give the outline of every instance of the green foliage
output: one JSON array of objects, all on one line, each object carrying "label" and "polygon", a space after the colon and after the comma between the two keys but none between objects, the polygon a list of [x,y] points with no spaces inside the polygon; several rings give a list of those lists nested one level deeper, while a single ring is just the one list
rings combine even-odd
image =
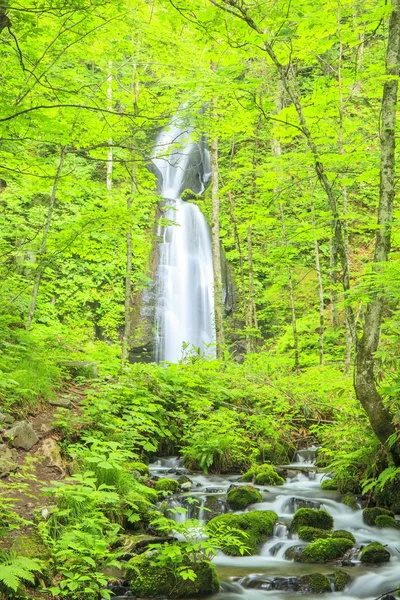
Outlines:
[{"label": "green foliage", "polygon": [[305,508],[300,508],[295,512],[289,528],[293,531],[298,531],[300,527],[311,527],[319,529],[330,530],[333,528],[334,522],[332,516],[324,510],[320,510]]},{"label": "green foliage", "polygon": [[6,600],[14,600],[25,595],[24,592],[24,583],[29,583],[33,584],[35,580],[35,573],[38,574],[42,572],[42,564],[40,560],[32,559],[24,556],[20,556],[13,552],[5,552],[0,549],[0,591]]},{"label": "green foliage", "polygon": [[241,487],[236,487],[228,491],[227,498],[227,502],[231,509],[236,510],[244,510],[251,504],[257,503],[262,501],[262,494],[256,489],[251,486],[245,486]]},{"label": "green foliage", "polygon": [[337,490],[338,488],[338,486],[335,480],[336,479],[324,479],[321,483],[321,489],[324,490]]}]

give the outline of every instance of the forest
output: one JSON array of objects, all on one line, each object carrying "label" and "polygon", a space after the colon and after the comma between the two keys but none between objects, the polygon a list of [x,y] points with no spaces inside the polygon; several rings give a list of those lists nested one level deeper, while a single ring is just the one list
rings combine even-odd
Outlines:
[{"label": "forest", "polygon": [[215,600],[313,600],[318,594],[330,600],[393,600],[400,595],[400,211],[398,196],[399,81],[400,73],[400,0],[18,0],[0,1],[0,600],[121,600],[127,598],[211,598]]}]

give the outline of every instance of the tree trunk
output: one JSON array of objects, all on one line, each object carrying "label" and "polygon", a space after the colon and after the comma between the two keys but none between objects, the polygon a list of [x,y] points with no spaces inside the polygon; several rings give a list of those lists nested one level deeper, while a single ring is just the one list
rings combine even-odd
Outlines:
[{"label": "tree trunk", "polygon": [[[395,151],[396,109],[398,93],[398,79],[400,71],[400,0],[392,0],[392,11],[389,23],[389,33],[386,60],[386,68],[387,78],[384,84],[381,111],[381,124],[380,141],[381,149],[379,202],[378,211],[378,227],[375,240],[374,271],[378,274],[382,269],[382,264],[387,262],[390,251],[394,193],[395,193]],[[372,428],[382,444],[386,447],[396,466],[400,466],[400,445],[396,438],[397,434],[389,412],[384,405],[376,384],[374,373],[375,354],[379,345],[380,331],[385,303],[385,296],[373,290],[371,301],[368,305],[364,316],[363,333],[357,347],[355,385],[356,393],[369,418]],[[391,445],[387,444],[390,437]]]},{"label": "tree trunk", "polygon": [[[312,199],[311,204],[312,220],[314,232],[314,241],[315,261],[318,285],[319,305],[319,364],[324,365],[324,344],[325,322],[324,288],[321,268],[320,251],[316,230],[316,226],[314,201]],[[311,184],[310,188],[311,198],[313,197],[313,187]]]},{"label": "tree trunk", "polygon": [[219,183],[218,179],[219,175],[218,162],[218,140],[214,137],[211,143],[212,192],[212,249],[214,276],[214,301],[216,341],[217,358],[222,358],[223,354],[224,334],[224,320],[222,296],[222,282],[221,259],[220,232],[220,224],[219,220],[220,216]]},{"label": "tree trunk", "polygon": [[3,29],[11,27],[11,22],[7,15],[7,3],[4,1],[0,1],[0,34],[3,30]]},{"label": "tree trunk", "polygon": [[45,225],[44,227],[38,264],[29,312],[26,325],[26,328],[29,329],[33,320],[36,308],[37,298],[42,276],[45,270],[45,256],[47,252],[47,239],[52,220],[57,191],[61,174],[65,159],[66,151],[66,147],[62,147],[58,166],[54,180],[52,190],[49,201],[47,216]]},{"label": "tree trunk", "polygon": [[[127,199],[127,205],[129,222],[126,237],[126,264],[125,287],[124,320],[124,328],[122,344],[122,364],[126,363],[129,357],[129,353],[131,330],[132,287],[132,269],[133,259],[132,236],[131,213],[133,200],[137,190],[137,168],[135,146],[135,138],[133,134],[132,143],[132,156],[131,179],[131,191]],[[134,64],[132,80],[132,88],[134,100],[134,113],[137,114],[139,95],[139,83],[137,79],[137,68]]]},{"label": "tree trunk", "polygon": [[335,240],[334,236],[332,236],[330,242],[330,265],[329,269],[330,285],[331,309],[331,322],[333,329],[338,329],[339,325],[339,320],[337,302],[337,286],[338,282],[337,263],[337,256]]},{"label": "tree trunk", "polygon": [[[107,177],[106,181],[108,190],[112,189],[113,162],[113,141],[111,136],[109,142],[109,147],[107,163]],[[112,68],[113,64],[110,60],[108,67],[108,76],[107,80],[108,84],[107,92],[108,106],[108,110],[112,111],[113,107],[113,90],[112,86],[113,82]]]}]

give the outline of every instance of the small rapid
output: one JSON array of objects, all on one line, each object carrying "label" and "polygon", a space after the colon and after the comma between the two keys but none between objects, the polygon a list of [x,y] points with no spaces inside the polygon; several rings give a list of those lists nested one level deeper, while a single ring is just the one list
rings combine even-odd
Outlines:
[{"label": "small rapid", "polygon": [[[273,537],[261,546],[258,555],[234,557],[219,553],[214,559],[221,581],[221,591],[211,600],[293,600],[300,597],[309,600],[316,597],[315,593],[303,593],[296,587],[300,577],[313,573],[330,574],[334,571],[344,571],[351,577],[351,581],[342,592],[334,591],[322,594],[328,600],[373,600],[396,589],[400,583],[400,534],[397,529],[370,527],[364,523],[361,509],[353,510],[341,502],[341,496],[338,492],[321,490],[321,482],[325,476],[315,468],[316,447],[298,453],[293,464],[285,466],[287,477],[283,486],[254,486],[263,494],[262,502],[251,505],[244,512],[252,510],[274,510],[278,515],[278,521],[274,529]],[[345,529],[354,535],[356,543],[351,555],[351,560],[321,564],[300,563],[285,558],[287,550],[294,546],[303,547],[307,544],[299,540],[297,534],[289,531],[290,521],[298,508],[314,508],[326,510],[334,519],[335,529]],[[183,475],[190,477],[192,488],[186,493],[169,499],[170,507],[187,508],[186,514],[177,514],[174,518],[180,522],[192,518],[205,522],[217,515],[229,511],[225,496],[232,485],[241,485],[238,475],[221,476],[192,473],[186,470],[181,459],[161,459],[149,466],[153,476],[177,478]],[[373,541],[381,542],[390,551],[391,561],[382,565],[362,565],[359,560],[360,547]],[[188,502],[188,498],[194,499],[198,502]]]}]

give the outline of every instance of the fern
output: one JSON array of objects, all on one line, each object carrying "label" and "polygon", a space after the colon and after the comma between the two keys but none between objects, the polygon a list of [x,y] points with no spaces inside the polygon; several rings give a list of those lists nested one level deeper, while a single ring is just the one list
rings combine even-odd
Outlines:
[{"label": "fern", "polygon": [[37,572],[41,573],[42,569],[40,561],[17,555],[16,553],[11,551],[9,552],[0,551],[0,589],[6,597],[4,598],[16,598],[15,594],[24,582],[34,583],[34,573]]}]

